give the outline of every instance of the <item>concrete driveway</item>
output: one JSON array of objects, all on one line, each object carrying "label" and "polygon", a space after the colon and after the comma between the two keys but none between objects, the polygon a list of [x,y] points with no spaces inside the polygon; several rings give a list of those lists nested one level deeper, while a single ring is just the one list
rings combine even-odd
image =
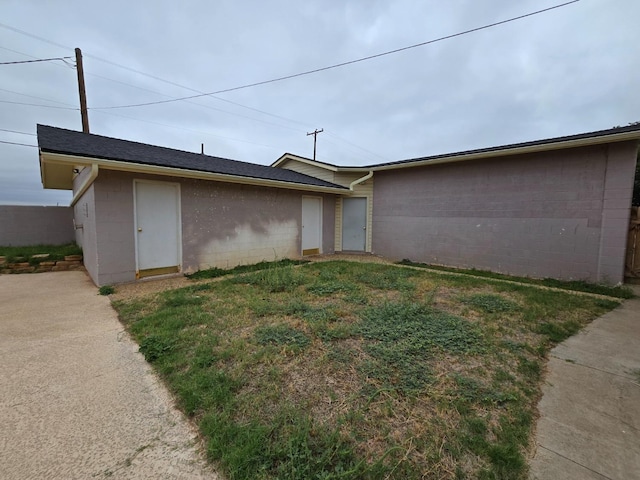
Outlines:
[{"label": "concrete driveway", "polygon": [[[536,452],[531,462],[531,478],[535,480],[640,480],[640,298],[625,301],[623,305],[595,320],[581,332],[555,347],[551,352],[542,398],[538,406],[540,417],[537,425]],[[635,293],[640,295],[640,288],[635,286]]]},{"label": "concrete driveway", "polygon": [[0,275],[0,476],[5,479],[85,479],[90,478],[157,479],[214,479],[218,477],[206,464],[193,429],[173,406],[170,396],[153,374],[134,344],[124,332],[108,299],[97,294],[97,289],[83,272],[57,272],[29,275]]}]

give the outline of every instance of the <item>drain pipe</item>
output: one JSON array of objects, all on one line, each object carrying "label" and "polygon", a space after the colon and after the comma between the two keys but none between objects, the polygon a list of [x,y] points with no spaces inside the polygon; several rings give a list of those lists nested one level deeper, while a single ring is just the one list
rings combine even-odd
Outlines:
[{"label": "drain pipe", "polygon": [[82,196],[93,183],[96,179],[98,175],[99,171],[98,164],[91,164],[91,171],[88,177],[73,196],[70,205],[72,208],[77,203]]},{"label": "drain pipe", "polygon": [[373,170],[370,170],[368,174],[361,178],[357,179],[350,183],[349,188],[350,191],[354,191],[354,187],[359,184],[364,182],[373,177]]}]

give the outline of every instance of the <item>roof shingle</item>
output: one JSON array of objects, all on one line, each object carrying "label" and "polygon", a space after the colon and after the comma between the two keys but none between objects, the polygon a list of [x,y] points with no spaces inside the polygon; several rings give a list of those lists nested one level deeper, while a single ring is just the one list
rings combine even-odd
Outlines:
[{"label": "roof shingle", "polygon": [[157,146],[43,125],[37,125],[38,145],[42,152],[68,154],[83,157],[173,168],[266,180],[271,180],[296,184],[344,189],[345,187],[287,169],[280,169],[234,160]]}]

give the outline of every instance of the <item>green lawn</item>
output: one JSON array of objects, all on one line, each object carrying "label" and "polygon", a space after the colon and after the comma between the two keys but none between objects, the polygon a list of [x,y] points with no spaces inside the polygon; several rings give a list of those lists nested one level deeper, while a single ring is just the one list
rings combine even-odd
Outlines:
[{"label": "green lawn", "polygon": [[33,255],[44,254],[50,254],[44,261],[50,261],[63,260],[65,256],[72,255],[82,255],[82,249],[74,243],[62,245],[42,245],[17,247],[13,246],[0,246],[0,256],[5,256],[8,263],[19,261],[34,263],[38,263],[43,259],[32,258]]},{"label": "green lawn", "polygon": [[216,281],[196,282],[191,286],[114,304],[125,326],[140,345],[140,349],[175,394],[181,409],[198,424],[210,458],[228,479],[454,479],[458,478],[524,479],[545,361],[550,348],[605,312],[617,306],[619,302],[465,276],[454,276],[387,265],[335,261],[298,266],[280,265]]}]

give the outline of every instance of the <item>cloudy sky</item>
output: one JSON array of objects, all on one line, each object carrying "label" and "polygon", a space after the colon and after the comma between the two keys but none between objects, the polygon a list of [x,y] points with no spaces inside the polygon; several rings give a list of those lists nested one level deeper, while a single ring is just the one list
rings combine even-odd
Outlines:
[{"label": "cloudy sky", "polygon": [[[313,156],[313,138],[306,133],[323,127],[318,137],[318,160],[343,165],[363,165],[592,131],[640,120],[640,3],[636,0],[585,0],[510,23],[374,59],[305,76],[196,99],[129,108],[104,108],[165,100],[223,90],[324,67],[432,40],[557,5],[563,0],[358,0],[290,1],[282,0],[150,1],[0,0],[0,62],[74,56],[74,46],[83,51],[91,133],[199,152],[203,142],[207,154],[269,165],[285,152]],[[35,129],[38,123],[81,130],[76,74],[72,60],[0,65],[0,141],[36,145]],[[36,147],[0,143],[0,204],[67,205],[71,198],[69,191],[42,190]]]}]

